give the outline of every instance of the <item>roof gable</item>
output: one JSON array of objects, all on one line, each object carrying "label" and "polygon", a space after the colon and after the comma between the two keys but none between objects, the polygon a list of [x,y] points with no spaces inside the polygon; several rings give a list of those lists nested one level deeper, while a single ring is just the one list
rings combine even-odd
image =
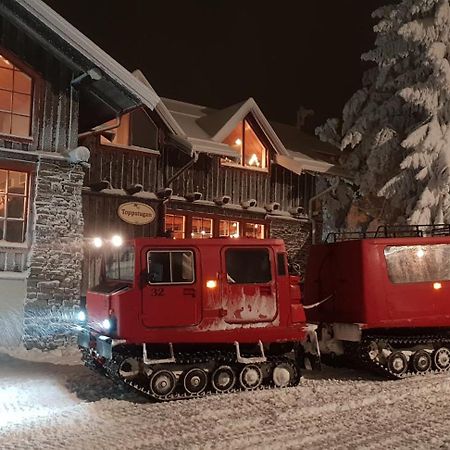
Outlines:
[{"label": "roof gable", "polygon": [[223,142],[232,132],[239,123],[251,114],[261,129],[265,134],[277,153],[287,155],[287,151],[270,124],[253,98],[249,98],[248,100],[214,112],[197,119],[197,123],[210,135],[212,140],[216,142]]}]

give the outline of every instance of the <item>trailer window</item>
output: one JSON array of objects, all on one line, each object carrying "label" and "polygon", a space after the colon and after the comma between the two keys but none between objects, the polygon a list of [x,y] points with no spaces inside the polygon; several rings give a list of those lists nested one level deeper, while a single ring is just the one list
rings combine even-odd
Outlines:
[{"label": "trailer window", "polygon": [[106,256],[105,267],[105,272],[106,278],[112,280],[133,281],[134,277],[135,258],[134,253],[134,247],[123,247],[123,248],[109,252]]},{"label": "trailer window", "polygon": [[268,249],[227,249],[225,254],[227,275],[228,283],[245,284],[266,283],[272,281],[270,259]]},{"label": "trailer window", "polygon": [[387,264],[389,278],[394,283],[404,283],[427,282],[442,280],[450,280],[450,244],[437,244],[435,245],[397,246],[390,246],[385,248],[384,253]]},{"label": "trailer window", "polygon": [[147,255],[149,280],[149,284],[189,284],[195,282],[194,265],[194,256],[192,251],[149,251]]}]

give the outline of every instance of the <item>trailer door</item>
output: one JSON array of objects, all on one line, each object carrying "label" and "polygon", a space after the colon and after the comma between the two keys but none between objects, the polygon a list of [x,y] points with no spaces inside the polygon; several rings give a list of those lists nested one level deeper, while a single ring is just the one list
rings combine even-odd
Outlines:
[{"label": "trailer door", "polygon": [[201,292],[199,255],[196,249],[169,249],[165,250],[148,248],[144,251],[142,265],[145,269],[144,275],[145,279],[142,291],[142,317],[143,325],[147,327],[182,327],[195,325],[199,323],[201,318]]},{"label": "trailer door", "polygon": [[272,322],[277,316],[277,289],[275,272],[274,255],[271,248],[263,247],[233,247],[222,248],[222,264],[224,279],[221,285],[222,308],[226,312],[224,318],[227,323],[245,323]]}]

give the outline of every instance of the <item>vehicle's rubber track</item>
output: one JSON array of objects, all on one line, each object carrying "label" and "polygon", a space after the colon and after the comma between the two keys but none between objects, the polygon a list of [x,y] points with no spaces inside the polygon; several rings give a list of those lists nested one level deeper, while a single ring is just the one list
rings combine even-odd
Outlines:
[{"label": "vehicle's rubber track", "polygon": [[[116,383],[125,385],[145,396],[152,399],[165,402],[170,401],[197,398],[201,398],[216,394],[225,395],[225,393],[216,392],[211,385],[211,380],[209,380],[207,389],[199,394],[189,393],[182,389],[177,379],[177,387],[174,392],[168,395],[159,395],[149,389],[148,377],[137,377],[136,380],[127,380],[121,376],[119,370],[121,363],[132,355],[126,352],[118,352],[113,354],[113,358],[104,364],[105,374]],[[229,366],[238,374],[246,364],[237,363],[235,353],[223,353],[219,351],[210,351],[208,352],[184,353],[176,355],[177,365],[180,368],[191,368],[208,365],[213,365],[214,369],[224,365]],[[269,365],[273,367],[277,364],[283,363],[291,367],[293,374],[292,380],[289,384],[289,387],[299,385],[301,378],[301,374],[299,366],[294,358],[283,356],[268,356],[265,365]],[[263,383],[255,388],[243,388],[237,379],[233,388],[225,392],[230,393],[245,390],[256,390],[276,388],[270,378],[266,376],[263,380]],[[162,363],[155,368],[160,369],[165,368]],[[92,362],[88,362],[87,366],[92,367]]]}]

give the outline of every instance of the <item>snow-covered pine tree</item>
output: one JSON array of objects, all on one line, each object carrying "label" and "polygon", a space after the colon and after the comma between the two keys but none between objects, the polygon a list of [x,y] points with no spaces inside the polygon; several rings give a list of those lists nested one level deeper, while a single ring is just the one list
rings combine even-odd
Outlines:
[{"label": "snow-covered pine tree", "polygon": [[331,120],[316,131],[321,138],[335,143],[339,140],[341,149],[348,151],[344,163],[354,176],[361,194],[378,206],[378,214],[384,223],[435,223],[450,222],[450,23],[450,9],[448,0],[404,0],[376,10],[372,16],[380,21],[374,28],[377,34],[375,49],[363,55],[363,59],[375,62],[376,66],[365,74],[363,88],[354,94],[344,107],[342,122]]}]

